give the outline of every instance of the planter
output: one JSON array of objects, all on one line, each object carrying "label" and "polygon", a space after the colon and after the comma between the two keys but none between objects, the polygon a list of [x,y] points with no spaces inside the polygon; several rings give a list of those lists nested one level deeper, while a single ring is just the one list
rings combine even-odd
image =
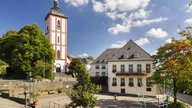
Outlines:
[{"label": "planter", "polygon": [[35,105],[38,105],[40,103],[37,101],[33,101],[34,106]]},{"label": "planter", "polygon": [[145,72],[150,73],[153,71],[150,69]]},{"label": "planter", "polygon": [[120,72],[116,73],[116,76],[132,76],[130,75],[135,76],[146,76],[148,74],[145,72],[131,72],[127,73],[123,72]]},{"label": "planter", "polygon": [[116,73],[116,70],[112,70],[112,73]]}]

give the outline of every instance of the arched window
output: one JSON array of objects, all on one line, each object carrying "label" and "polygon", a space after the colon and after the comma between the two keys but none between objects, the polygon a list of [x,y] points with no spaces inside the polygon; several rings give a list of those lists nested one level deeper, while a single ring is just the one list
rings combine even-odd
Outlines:
[{"label": "arched window", "polygon": [[60,26],[60,20],[58,20],[57,23],[58,26]]},{"label": "arched window", "polygon": [[59,29],[60,31],[61,27],[60,20],[58,20],[57,23],[57,29]]},{"label": "arched window", "polygon": [[60,50],[57,50],[57,58],[60,58]]},{"label": "arched window", "polygon": [[58,43],[60,43],[60,39],[58,35]]}]

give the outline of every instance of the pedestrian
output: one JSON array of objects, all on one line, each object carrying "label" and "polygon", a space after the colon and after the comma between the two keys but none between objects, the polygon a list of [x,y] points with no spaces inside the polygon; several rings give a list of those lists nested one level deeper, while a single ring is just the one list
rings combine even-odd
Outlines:
[{"label": "pedestrian", "polygon": [[114,100],[116,100],[116,92],[114,95]]}]

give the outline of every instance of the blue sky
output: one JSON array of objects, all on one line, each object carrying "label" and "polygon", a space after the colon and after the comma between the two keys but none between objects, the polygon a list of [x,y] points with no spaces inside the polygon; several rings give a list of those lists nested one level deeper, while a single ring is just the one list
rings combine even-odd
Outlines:
[{"label": "blue sky", "polygon": [[[63,10],[65,15],[68,16],[68,53],[71,55],[76,57],[81,56],[87,56],[89,55],[95,58],[99,56],[106,48],[113,48],[120,47],[126,43],[127,41],[131,39],[141,46],[145,50],[150,54],[154,54],[158,47],[166,42],[169,42],[172,37],[178,38],[178,31],[185,28],[187,26],[192,24],[192,7],[189,7],[188,4],[191,0],[59,0],[59,7]],[[44,18],[53,6],[53,0],[0,0],[0,37],[4,34],[9,30],[18,30],[22,27],[27,24],[38,24],[44,33],[45,27]]]}]

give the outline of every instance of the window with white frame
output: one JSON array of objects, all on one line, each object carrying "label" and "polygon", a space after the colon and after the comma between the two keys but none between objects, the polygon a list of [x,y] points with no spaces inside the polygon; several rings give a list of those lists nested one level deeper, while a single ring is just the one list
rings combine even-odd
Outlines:
[{"label": "window with white frame", "polygon": [[121,84],[119,85],[124,86],[125,86],[125,78],[121,78]]},{"label": "window with white frame", "polygon": [[100,76],[100,72],[96,72],[96,76]]},{"label": "window with white frame", "polygon": [[141,64],[137,64],[137,72],[141,72],[142,66]]},{"label": "window with white frame", "polygon": [[95,69],[99,69],[99,65],[97,65],[96,64]]},{"label": "window with white frame", "polygon": [[146,85],[149,86],[147,87],[152,86],[152,82],[151,77],[147,77],[149,78],[146,78]]},{"label": "window with white frame", "polygon": [[151,65],[150,64],[146,64],[146,71],[151,70]]},{"label": "window with white frame", "polygon": [[104,72],[100,73],[103,75],[101,76],[106,76],[106,73]]},{"label": "window with white frame", "polygon": [[121,72],[125,72],[125,65],[121,65]]},{"label": "window with white frame", "polygon": [[132,86],[130,87],[134,86],[134,83],[133,78],[129,78],[129,86]]},{"label": "window with white frame", "polygon": [[112,86],[117,86],[117,80],[118,79],[114,78],[112,80]]},{"label": "window with white frame", "polygon": [[142,80],[142,78],[138,78],[138,85],[139,87],[143,85]]},{"label": "window with white frame", "polygon": [[129,72],[133,72],[133,64],[129,64]]},{"label": "window with white frame", "polygon": [[116,72],[116,65],[112,65],[112,71],[115,72]]},{"label": "window with white frame", "polygon": [[102,65],[102,69],[105,69],[105,65]]}]

